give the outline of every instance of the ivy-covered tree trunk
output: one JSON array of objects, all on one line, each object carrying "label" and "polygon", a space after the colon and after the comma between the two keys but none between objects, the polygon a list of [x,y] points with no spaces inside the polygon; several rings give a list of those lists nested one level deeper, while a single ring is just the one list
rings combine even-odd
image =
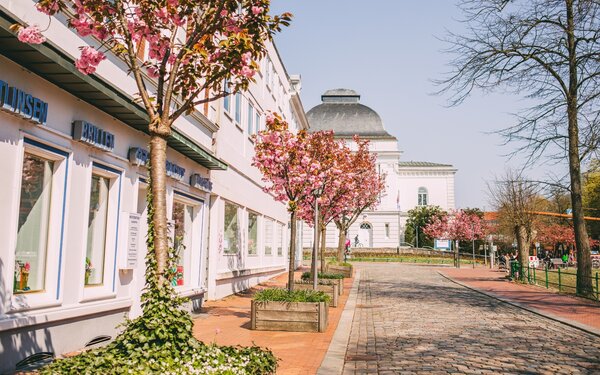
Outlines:
[{"label": "ivy-covered tree trunk", "polygon": [[288,289],[291,293],[294,288],[294,277],[295,267],[296,245],[296,239],[297,225],[296,220],[297,214],[295,210],[291,212],[290,219],[291,223],[290,224],[290,235],[289,258],[288,285]]},{"label": "ivy-covered tree trunk", "polygon": [[325,258],[326,248],[326,225],[323,224],[322,219],[319,226],[320,230],[320,238],[321,242],[320,247],[320,272],[324,273],[325,272],[326,262]]},{"label": "ivy-covered tree trunk", "polygon": [[150,170],[150,189],[152,196],[152,203],[154,211],[153,223],[154,229],[154,250],[157,263],[157,270],[159,285],[165,282],[165,277],[167,273],[169,245],[168,240],[167,210],[166,193],[166,158],[167,146],[166,135],[169,129],[165,126],[160,126],[161,133],[152,133],[150,143],[150,156],[152,168]]}]

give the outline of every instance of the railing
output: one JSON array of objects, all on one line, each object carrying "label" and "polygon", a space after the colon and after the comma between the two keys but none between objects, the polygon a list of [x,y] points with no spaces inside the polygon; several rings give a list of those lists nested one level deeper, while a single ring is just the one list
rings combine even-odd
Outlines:
[{"label": "railing", "polygon": [[[548,269],[547,267],[542,268],[528,267],[523,269],[524,275],[523,279],[529,283],[545,287],[548,289],[555,289],[561,292],[572,294],[576,294],[578,289],[577,286],[577,274],[564,269],[559,268],[555,270]],[[592,287],[593,295],[590,299],[600,300],[599,278],[599,272],[596,272],[589,277],[592,282]]]}]

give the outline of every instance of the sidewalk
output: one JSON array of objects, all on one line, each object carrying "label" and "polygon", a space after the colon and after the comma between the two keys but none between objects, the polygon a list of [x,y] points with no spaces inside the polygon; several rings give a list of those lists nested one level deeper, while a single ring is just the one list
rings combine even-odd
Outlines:
[{"label": "sidewalk", "polygon": [[536,286],[509,282],[505,277],[505,271],[478,268],[474,269],[465,267],[460,269],[452,268],[441,269],[439,273],[460,284],[537,313],[586,330],[600,336],[600,303],[570,295],[562,294]]},{"label": "sidewalk", "polygon": [[[285,287],[289,274],[285,273],[242,294],[230,296],[218,301],[209,301],[204,304],[203,310],[206,314],[194,319],[194,336],[206,343],[215,342],[220,345],[234,345],[249,346],[253,344],[271,349],[279,360],[277,374],[292,375],[312,375],[316,373],[328,349],[351,289],[353,279],[344,279],[344,291],[336,308],[329,308],[329,325],[325,333],[299,332],[267,331],[255,331],[250,329],[250,306],[253,293],[257,290],[269,287]],[[309,270],[306,268],[296,272],[296,279],[300,279],[301,272]]]}]

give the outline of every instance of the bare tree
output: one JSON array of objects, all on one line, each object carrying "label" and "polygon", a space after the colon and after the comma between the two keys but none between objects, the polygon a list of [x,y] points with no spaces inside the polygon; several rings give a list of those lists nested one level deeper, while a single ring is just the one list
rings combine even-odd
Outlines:
[{"label": "bare tree", "polygon": [[592,293],[590,250],[583,215],[581,179],[581,161],[595,154],[599,138],[600,62],[600,0],[462,0],[459,6],[464,11],[467,30],[464,35],[450,34],[448,41],[451,46],[449,50],[455,56],[451,63],[452,70],[447,78],[438,82],[444,88],[439,92],[452,92],[451,103],[455,105],[460,103],[475,89],[491,90],[500,89],[526,97],[535,104],[518,115],[518,124],[500,131],[508,142],[515,141],[519,144],[515,152],[527,151],[529,164],[535,162],[542,156],[551,158],[558,162],[568,159],[571,199],[577,251],[577,276],[578,294],[588,296]]},{"label": "bare tree", "polygon": [[537,219],[536,213],[542,202],[539,192],[539,185],[525,179],[521,175],[514,171],[508,170],[504,175],[492,183],[488,183],[491,204],[498,210],[500,227],[509,228],[517,242],[518,250],[518,259],[521,266],[520,275],[521,280],[524,277],[523,266],[528,263],[529,250],[534,237],[535,224]]}]

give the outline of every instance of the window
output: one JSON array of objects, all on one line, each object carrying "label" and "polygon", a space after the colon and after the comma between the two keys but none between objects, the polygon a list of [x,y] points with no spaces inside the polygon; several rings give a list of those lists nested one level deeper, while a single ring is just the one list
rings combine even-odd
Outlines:
[{"label": "window", "polygon": [[173,221],[173,247],[175,251],[176,261],[176,265],[175,274],[171,282],[173,286],[180,286],[185,284],[186,275],[185,274],[185,265],[188,257],[188,253],[191,248],[192,226],[194,207],[181,202],[175,201],[173,203],[172,219]]},{"label": "window", "polygon": [[265,255],[271,255],[272,253],[273,241],[273,221],[269,219],[265,219],[264,233],[265,233],[264,239],[265,242],[264,247],[265,251]]},{"label": "window", "polygon": [[229,93],[230,95],[229,81],[225,79],[223,89],[228,95],[225,96],[223,102],[225,111],[227,112],[231,112],[231,101]]},{"label": "window", "polygon": [[240,124],[241,122],[242,101],[242,99],[241,92],[240,94],[239,92],[235,94],[235,120],[237,124]]},{"label": "window", "polygon": [[88,227],[85,264],[85,285],[102,285],[104,276],[104,265],[106,245],[106,240],[108,209],[108,200],[110,180],[105,177],[93,174],[90,195],[88,222]]},{"label": "window", "polygon": [[283,254],[283,243],[284,229],[282,224],[277,224],[278,231],[277,236],[277,254],[278,256],[282,256]]},{"label": "window", "polygon": [[261,119],[260,115],[257,110],[255,117],[255,126],[256,132],[258,132],[262,130],[261,125]]},{"label": "window", "polygon": [[270,87],[270,81],[271,71],[270,73],[271,66],[271,62],[269,58],[267,58],[269,57],[265,58],[265,65],[264,63],[265,71],[265,81],[268,87],[269,85]]},{"label": "window", "polygon": [[418,206],[424,206],[428,205],[428,193],[426,188],[422,187],[421,186],[418,190]]},{"label": "window", "polygon": [[254,108],[250,102],[248,102],[248,106],[247,121],[248,121],[247,126],[248,135],[252,135],[254,132],[253,122],[254,118]]},{"label": "window", "polygon": [[388,239],[390,238],[390,225],[389,223],[385,223],[385,238]]},{"label": "window", "polygon": [[239,250],[239,240],[238,242],[239,235],[238,212],[238,207],[231,203],[225,201],[224,225],[224,229],[223,248],[225,253],[230,254],[237,253]]},{"label": "window", "polygon": [[248,212],[248,226],[247,228],[248,232],[247,236],[248,240],[248,255],[257,255],[258,223],[258,215],[252,212]]},{"label": "window", "polygon": [[55,162],[29,153],[24,153],[18,221],[17,243],[15,255],[15,273],[13,291],[17,293],[40,291],[45,290],[45,281],[47,250],[47,242],[50,211],[50,201],[52,186],[52,180]]}]

